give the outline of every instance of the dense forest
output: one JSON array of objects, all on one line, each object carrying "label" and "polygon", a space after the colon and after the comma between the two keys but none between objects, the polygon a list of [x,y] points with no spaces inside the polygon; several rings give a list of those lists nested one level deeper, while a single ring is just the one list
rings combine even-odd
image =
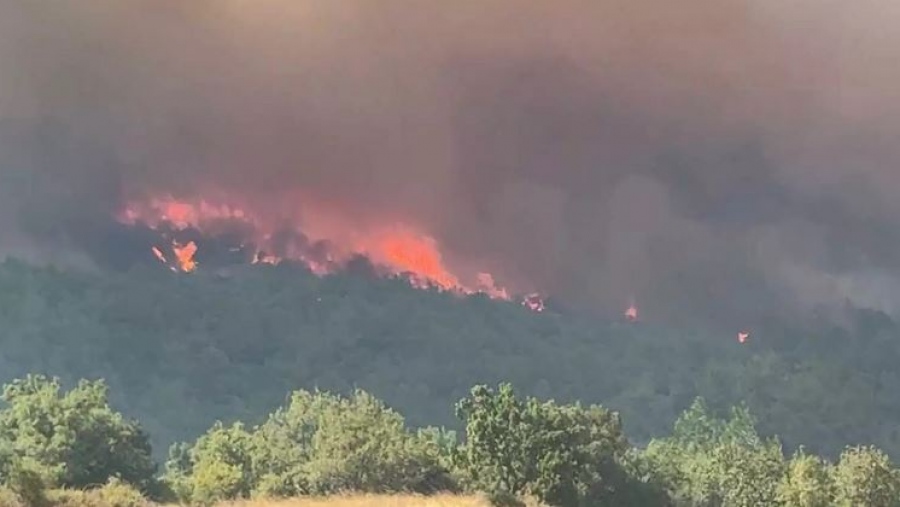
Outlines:
[{"label": "dense forest", "polygon": [[778,435],[789,452],[801,447],[834,459],[847,444],[875,444],[893,456],[900,454],[900,438],[895,421],[900,417],[899,327],[883,314],[855,310],[841,326],[817,323],[756,333],[743,345],[733,336],[627,322],[607,322],[553,310],[535,314],[514,303],[414,289],[403,279],[370,277],[364,265],[340,274],[318,277],[299,265],[252,266],[179,275],[159,266],[139,266],[121,272],[92,272],[43,268],[10,259],[0,266],[0,380],[6,381],[34,372],[58,377],[69,387],[82,378],[104,378],[111,388],[112,404],[128,416],[138,418],[152,436],[158,462],[172,442],[194,440],[213,421],[259,423],[295,389],[322,389],[344,394],[361,387],[404,414],[413,427],[433,425],[462,430],[451,408],[474,385],[510,382],[525,394],[562,402],[599,403],[621,414],[630,439],[639,446],[669,431],[674,420],[700,395],[717,414],[744,402],[755,415],[762,435]]}]

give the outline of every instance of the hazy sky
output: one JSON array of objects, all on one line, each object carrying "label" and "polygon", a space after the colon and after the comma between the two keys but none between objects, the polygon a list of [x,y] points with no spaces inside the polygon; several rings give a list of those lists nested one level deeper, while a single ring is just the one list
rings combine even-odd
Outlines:
[{"label": "hazy sky", "polygon": [[214,187],[235,192],[261,205],[290,207],[297,199],[317,199],[344,208],[353,221],[408,219],[436,235],[453,265],[485,267],[515,287],[540,289],[601,312],[621,311],[631,296],[660,316],[683,312],[731,312],[740,320],[781,307],[802,308],[849,299],[860,306],[900,310],[900,198],[900,5],[885,0],[695,0],[691,2],[606,0],[518,1],[322,0],[93,0],[89,2],[10,0],[0,3],[0,238],[9,251],[76,248],[86,230],[104,226],[126,198],[164,191],[195,196]]}]

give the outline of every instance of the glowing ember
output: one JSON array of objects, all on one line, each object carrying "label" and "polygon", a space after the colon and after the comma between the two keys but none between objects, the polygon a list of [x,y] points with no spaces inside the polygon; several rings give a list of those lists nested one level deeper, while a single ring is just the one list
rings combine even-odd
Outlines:
[{"label": "glowing ember", "polygon": [[168,265],[168,262],[165,256],[161,250],[159,248],[154,246],[151,250],[155,257],[163,263]]},{"label": "glowing ember", "polygon": [[185,245],[181,245],[176,242],[173,242],[173,248],[178,264],[178,268],[185,272],[191,272],[195,270],[197,266],[197,262],[193,259],[198,247],[193,241],[191,241]]},{"label": "glowing ember", "polygon": [[282,261],[278,257],[266,254],[262,252],[258,252],[254,257],[252,264],[266,264],[275,265]]},{"label": "glowing ember", "polygon": [[525,296],[521,304],[532,311],[537,312],[542,312],[546,309],[544,301],[542,297],[538,294],[536,293]]},{"label": "glowing ember", "polygon": [[739,332],[737,336],[739,343],[743,344],[746,342],[750,335],[748,332]]},{"label": "glowing ember", "polygon": [[633,322],[637,321],[638,317],[638,310],[635,304],[633,302],[626,310],[624,314],[627,320]]}]

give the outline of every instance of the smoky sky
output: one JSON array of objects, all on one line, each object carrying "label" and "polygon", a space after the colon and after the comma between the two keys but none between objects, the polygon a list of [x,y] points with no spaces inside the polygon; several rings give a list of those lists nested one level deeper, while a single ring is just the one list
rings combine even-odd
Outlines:
[{"label": "smoky sky", "polygon": [[900,4],[873,0],[698,0],[690,2],[603,0],[528,1],[300,0],[96,0],[89,2],[2,0],[0,10],[0,242],[10,251],[76,249],[86,232],[109,222],[126,198],[163,192],[190,197],[216,187],[270,207],[290,206],[292,200],[311,198],[343,208],[354,221],[409,220],[435,235],[453,267],[489,270],[512,287],[558,295],[583,308],[617,313],[634,297],[647,315],[726,314],[736,322],[789,307],[792,311],[843,302],[890,311],[900,309],[900,198],[900,34]]}]

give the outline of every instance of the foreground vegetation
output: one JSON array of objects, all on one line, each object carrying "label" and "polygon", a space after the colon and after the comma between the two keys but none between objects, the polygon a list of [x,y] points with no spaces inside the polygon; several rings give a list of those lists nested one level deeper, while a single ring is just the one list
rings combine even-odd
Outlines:
[{"label": "foreground vegetation", "polygon": [[[485,497],[478,495],[434,495],[430,496],[412,495],[337,495],[323,498],[309,498],[282,500],[268,500],[244,501],[225,504],[229,507],[490,507],[490,503]],[[530,507],[539,507],[536,503]]]},{"label": "foreground vegetation", "polygon": [[495,505],[519,505],[529,498],[533,505],[569,506],[821,506],[886,507],[900,505],[900,473],[885,453],[873,447],[846,447],[835,464],[801,451],[786,457],[777,438],[762,438],[747,407],[734,407],[727,418],[717,418],[700,398],[678,418],[670,435],[653,441],[645,448],[635,448],[626,437],[619,414],[596,405],[562,404],[518,395],[510,385],[476,386],[454,407],[464,429],[462,436],[440,428],[410,429],[401,415],[362,390],[345,397],[325,392],[294,391],[287,403],[258,425],[216,423],[194,442],[173,445],[161,474],[153,463],[148,436],[137,422],[128,420],[109,406],[105,383],[84,381],[65,393],[56,379],[31,375],[4,386],[0,429],[0,503],[28,507],[68,506],[139,507],[153,501],[208,505],[218,502],[281,498],[318,498],[349,494],[482,495]]},{"label": "foreground vegetation", "polygon": [[[381,495],[349,494],[324,497],[310,497],[287,499],[262,499],[226,502],[217,505],[217,507],[491,507],[491,501],[483,495],[464,495],[442,494],[428,496],[407,494]],[[152,507],[156,505],[140,496],[130,489],[118,487],[105,487],[86,492],[76,491],[54,491],[47,500],[49,505],[60,507]],[[28,507],[9,492],[0,491],[0,507]],[[525,507],[543,507],[535,500],[529,500],[525,502]]]}]

